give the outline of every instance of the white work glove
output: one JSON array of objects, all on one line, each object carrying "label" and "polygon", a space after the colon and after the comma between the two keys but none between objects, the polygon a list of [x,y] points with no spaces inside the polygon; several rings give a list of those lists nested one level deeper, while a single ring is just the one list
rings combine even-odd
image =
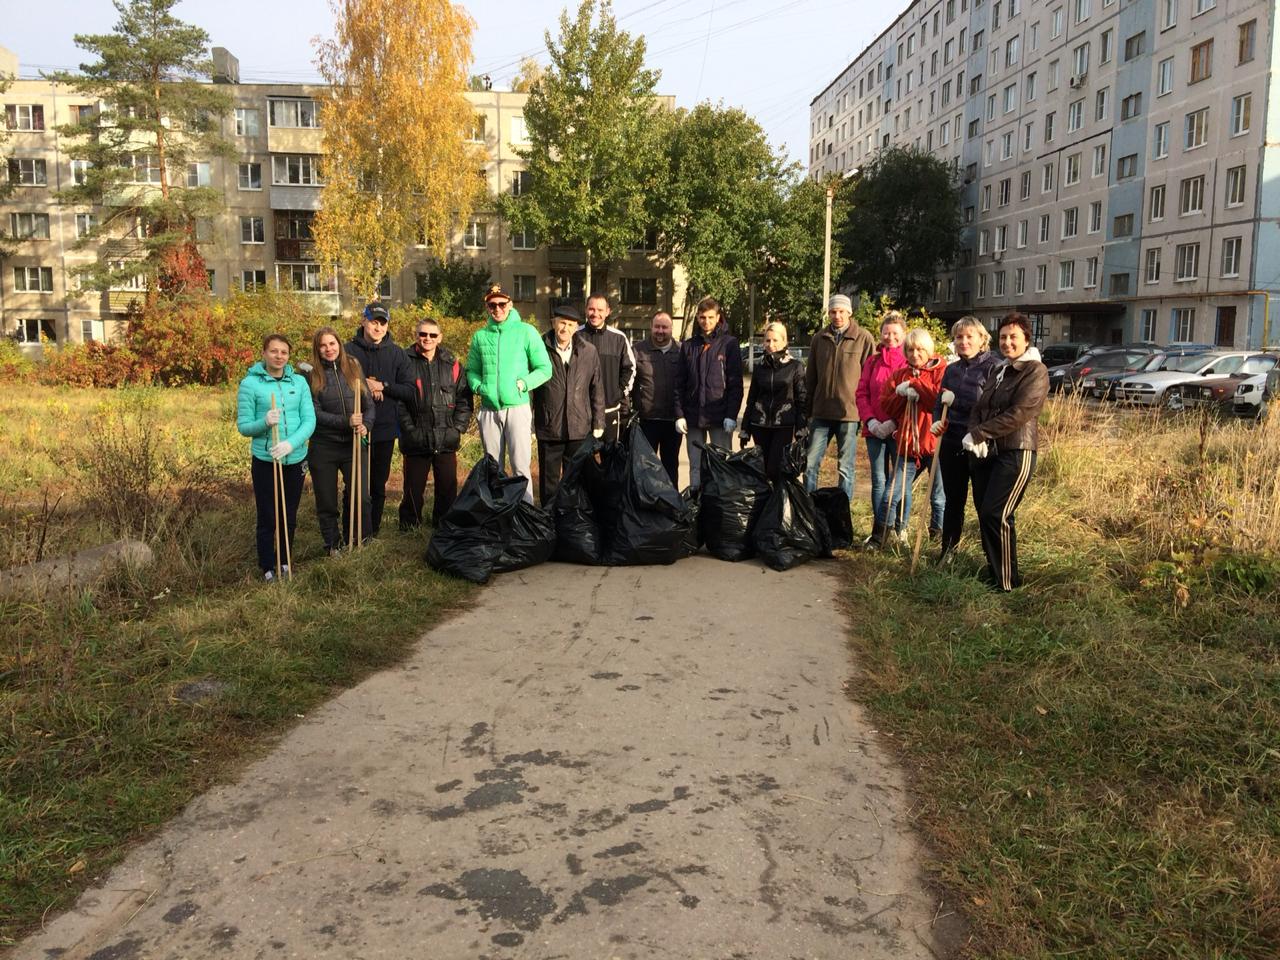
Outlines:
[{"label": "white work glove", "polygon": [[919,399],[919,394],[914,387],[912,387],[908,381],[904,381],[896,387],[896,393],[900,396],[907,398],[908,400],[915,401]]},{"label": "white work glove", "polygon": [[270,408],[265,415],[265,421],[268,426],[276,426],[280,420],[280,408]]},{"label": "white work glove", "polygon": [[962,439],[962,449],[966,452],[973,452],[975,444],[974,439],[970,433],[966,433]]},{"label": "white work glove", "polygon": [[269,452],[273,460],[280,461],[287,457],[294,449],[291,443],[287,441],[281,441],[270,448]]},{"label": "white work glove", "polygon": [[596,428],[592,430],[592,437],[596,439],[601,439],[604,434],[604,428]]},{"label": "white work glove", "polygon": [[682,418],[678,418],[675,422],[675,426],[678,433],[684,435],[688,434],[688,427],[686,419]]},{"label": "white work glove", "polygon": [[975,457],[979,459],[983,459],[987,457],[989,452],[988,443],[984,441],[974,445],[972,452]]},{"label": "white work glove", "polygon": [[955,400],[955,393],[948,389],[941,392],[941,401],[944,407],[952,405]]},{"label": "white work glove", "polygon": [[893,419],[880,422],[880,430],[879,435],[880,439],[887,439],[891,438],[896,428],[896,423]]},{"label": "white work glove", "polygon": [[867,432],[872,436],[879,437],[879,429],[882,422],[877,419],[871,417],[866,423]]},{"label": "white work glove", "polygon": [[732,432],[735,428],[737,424],[737,420],[726,418],[723,422],[723,429],[727,432]]}]

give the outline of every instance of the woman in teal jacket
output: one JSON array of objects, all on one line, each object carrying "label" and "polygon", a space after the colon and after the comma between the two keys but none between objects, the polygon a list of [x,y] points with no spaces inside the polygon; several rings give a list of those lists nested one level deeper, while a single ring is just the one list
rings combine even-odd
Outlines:
[{"label": "woman in teal jacket", "polygon": [[[254,364],[239,385],[237,401],[237,428],[241,434],[251,438],[251,473],[257,511],[256,537],[259,566],[268,582],[273,580],[276,566],[275,541],[277,518],[273,460],[281,462],[284,479],[284,523],[291,544],[295,533],[297,509],[302,492],[307,443],[315,427],[315,415],[308,381],[288,364],[292,345],[282,334],[271,334],[264,339],[262,360]],[[273,426],[278,429],[279,442],[273,442]],[[286,564],[282,569],[282,576],[290,575]]]}]

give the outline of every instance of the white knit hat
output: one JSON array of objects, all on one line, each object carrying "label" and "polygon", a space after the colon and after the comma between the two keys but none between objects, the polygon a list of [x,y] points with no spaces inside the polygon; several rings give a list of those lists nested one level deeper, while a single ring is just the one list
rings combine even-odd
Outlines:
[{"label": "white knit hat", "polygon": [[843,309],[852,313],[852,304],[850,299],[847,295],[841,294],[836,294],[831,296],[828,302],[828,309]]}]

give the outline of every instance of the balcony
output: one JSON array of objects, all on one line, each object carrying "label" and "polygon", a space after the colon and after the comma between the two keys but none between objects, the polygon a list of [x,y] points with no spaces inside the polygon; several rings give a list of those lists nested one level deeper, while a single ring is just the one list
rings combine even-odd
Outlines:
[{"label": "balcony", "polygon": [[548,267],[552,270],[584,270],[586,263],[585,250],[579,247],[558,245],[551,245],[547,246]]},{"label": "balcony", "polygon": [[339,292],[319,291],[315,292],[298,292],[310,312],[323,316],[336,317],[341,314],[341,300]]},{"label": "balcony", "polygon": [[321,187],[281,184],[273,183],[270,188],[270,203],[273,210],[299,210],[318,211],[321,207]]},{"label": "balcony", "polygon": [[267,142],[269,153],[302,154],[324,154],[323,131],[319,127],[291,127],[269,126]]},{"label": "balcony", "polygon": [[315,261],[315,242],[309,239],[281,238],[275,238],[276,261]]}]

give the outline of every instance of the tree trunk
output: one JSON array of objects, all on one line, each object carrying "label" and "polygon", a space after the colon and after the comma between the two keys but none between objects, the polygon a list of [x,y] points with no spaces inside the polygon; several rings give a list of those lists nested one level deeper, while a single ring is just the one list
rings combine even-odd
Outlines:
[{"label": "tree trunk", "polygon": [[591,249],[588,245],[585,249],[585,267],[584,290],[584,303],[592,294],[592,253]]}]

